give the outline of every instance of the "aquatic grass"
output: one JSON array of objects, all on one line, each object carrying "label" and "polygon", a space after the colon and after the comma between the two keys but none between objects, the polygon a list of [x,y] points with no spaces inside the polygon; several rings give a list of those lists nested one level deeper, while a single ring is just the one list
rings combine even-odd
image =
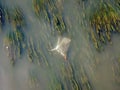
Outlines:
[{"label": "aquatic grass", "polygon": [[50,83],[49,90],[64,90],[62,88],[62,84],[61,83],[56,77],[55,75],[54,78],[51,79]]},{"label": "aquatic grass", "polygon": [[47,66],[49,66],[47,59],[44,54],[42,50],[41,49],[39,44],[35,45],[32,39],[30,37],[30,39],[27,44],[27,55],[30,62],[40,65],[44,66],[44,64]]},{"label": "aquatic grass", "polygon": [[50,19],[48,13],[46,5],[48,2],[48,0],[33,0],[33,8],[36,15],[40,20],[42,18],[40,17],[45,17],[46,21],[47,19],[49,23],[50,20],[48,19]]},{"label": "aquatic grass", "polygon": [[0,28],[2,31],[2,28],[5,24],[5,20],[6,22],[5,18],[6,20],[5,15],[5,9],[0,3]]},{"label": "aquatic grass", "polygon": [[37,49],[38,47],[38,52],[42,57],[43,62],[44,61],[47,66],[49,66],[49,63],[45,55],[42,51],[41,46],[40,48],[40,43],[38,43]]},{"label": "aquatic grass", "polygon": [[65,23],[63,19],[62,15],[58,14],[54,15],[53,16],[53,25],[55,29],[56,30],[61,34],[62,34],[67,31]]},{"label": "aquatic grass", "polygon": [[78,83],[77,79],[76,79],[74,74],[73,69],[70,63],[66,63],[68,64],[63,64],[66,66],[63,66],[61,70],[62,74],[62,78],[61,76],[62,80],[61,83],[62,81],[63,85],[64,90],[69,90],[67,89],[71,88],[71,90],[81,90],[81,87]]},{"label": "aquatic grass", "polygon": [[25,48],[24,44],[25,46],[25,42],[24,39],[25,41],[24,37],[25,39],[23,32],[21,30],[15,29],[17,30],[12,31],[11,30],[5,38],[4,40],[5,50],[6,48],[8,55],[9,53],[9,58],[11,62],[12,60],[12,63],[15,63],[16,60],[21,57],[21,56],[23,52],[24,47]]},{"label": "aquatic grass", "polygon": [[14,13],[12,17],[13,17],[13,23],[15,26],[16,27],[21,27],[25,26],[25,20],[24,15],[21,9],[19,8],[15,8],[13,12]]},{"label": "aquatic grass", "polygon": [[29,72],[29,76],[28,83],[30,88],[36,88],[40,87],[40,81],[37,73],[35,72],[37,71],[31,71]]},{"label": "aquatic grass", "polygon": [[27,56],[29,61],[32,62],[33,62],[32,57],[32,50],[31,45],[28,41],[27,44],[27,54],[28,52]]},{"label": "aquatic grass", "polygon": [[33,0],[33,5],[35,12],[36,13],[37,13],[41,12],[44,8],[44,6],[47,0]]},{"label": "aquatic grass", "polygon": [[84,69],[85,68],[81,66],[80,69],[80,78],[81,86],[83,90],[93,90],[93,88],[87,75]]},{"label": "aquatic grass", "polygon": [[67,30],[66,25],[64,21],[64,19],[61,12],[57,7],[55,1],[51,0],[43,0],[45,1],[37,0],[33,0],[33,5],[35,14],[36,14],[39,19],[43,19],[44,17],[45,21],[47,21],[51,26],[52,24],[52,28],[53,26],[55,30],[56,31],[60,34],[62,34],[66,32]]},{"label": "aquatic grass", "polygon": [[72,85],[72,90],[81,90],[78,85],[77,81],[74,79],[69,80],[71,81]]},{"label": "aquatic grass", "polygon": [[35,47],[32,39],[30,39],[27,44],[27,51],[28,57],[30,61],[35,63],[34,59],[37,60],[38,60],[39,65],[40,63],[38,59],[38,54]]},{"label": "aquatic grass", "polygon": [[115,0],[115,4],[118,8],[120,11],[120,0]]},{"label": "aquatic grass", "polygon": [[100,46],[106,43],[106,41],[112,42],[111,41],[111,36],[113,32],[120,32],[120,17],[118,13],[117,14],[116,10],[112,7],[113,6],[107,3],[101,3],[95,11],[90,18],[91,27],[93,28],[93,32],[91,29],[91,33],[93,33],[91,35],[94,42],[95,46],[97,49],[101,47]]},{"label": "aquatic grass", "polygon": [[5,16],[6,18],[6,22],[10,23],[15,29],[18,28],[16,29],[22,28],[27,25],[26,24],[26,23],[24,14],[21,8],[19,7],[15,7],[12,9],[6,8]]}]

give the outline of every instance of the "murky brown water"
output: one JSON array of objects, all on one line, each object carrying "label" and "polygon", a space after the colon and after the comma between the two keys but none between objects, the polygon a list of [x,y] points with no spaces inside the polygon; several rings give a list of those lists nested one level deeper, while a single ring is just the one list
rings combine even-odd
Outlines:
[{"label": "murky brown water", "polygon": [[[8,27],[4,28],[7,29],[2,33],[0,33],[0,90],[50,90],[49,87],[51,84],[51,80],[57,80],[61,79],[62,74],[61,71],[62,66],[68,62],[70,62],[73,67],[75,75],[79,81],[80,77],[80,66],[84,66],[86,73],[89,78],[93,88],[93,90],[120,90],[120,86],[119,85],[115,83],[112,68],[113,64],[113,60],[119,57],[120,53],[120,35],[118,34],[112,36],[112,40],[113,44],[111,45],[109,44],[105,46],[105,50],[104,51],[100,53],[95,50],[92,43],[89,38],[88,33],[90,28],[88,24],[88,21],[85,21],[91,12],[90,9],[102,0],[85,0],[87,1],[83,4],[82,2],[80,7],[76,2],[78,0],[64,0],[63,9],[65,19],[67,23],[69,31],[65,36],[71,38],[71,42],[70,47],[68,54],[68,61],[64,61],[64,59],[57,53],[50,53],[48,50],[52,49],[47,45],[51,44],[53,48],[57,41],[58,36],[51,34],[51,27],[43,21],[39,21],[35,16],[33,10],[32,4],[32,0],[1,0],[1,2],[5,5],[11,8],[14,8],[14,6],[19,6],[22,8],[26,18],[28,26],[24,28],[25,33],[27,36],[27,38],[31,37],[37,45],[38,41],[39,42],[44,52],[47,59],[50,64],[50,67],[40,67],[36,65],[29,62],[28,62],[26,54],[20,59],[19,59],[14,67],[13,68],[9,62],[8,57],[6,57],[6,53],[3,46],[3,38],[5,37],[6,33],[9,29]],[[30,76],[32,75],[32,77],[37,77],[38,80],[34,81],[38,84],[37,85],[32,84],[31,86],[30,81]],[[105,0],[109,2],[112,0]],[[86,13],[86,16],[84,16],[84,13]],[[31,75],[30,73],[31,71],[32,73]]]}]

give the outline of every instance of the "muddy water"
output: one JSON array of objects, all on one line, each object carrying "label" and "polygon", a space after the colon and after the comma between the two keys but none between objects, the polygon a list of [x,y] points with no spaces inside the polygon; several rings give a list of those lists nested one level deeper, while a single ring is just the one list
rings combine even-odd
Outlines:
[{"label": "muddy water", "polygon": [[[3,37],[4,39],[6,33],[8,29],[10,28],[6,27],[4,33],[0,34],[0,86],[0,90],[49,90],[49,85],[50,87],[51,80],[59,79],[60,71],[63,64],[66,63],[63,59],[58,53],[54,52],[55,53],[49,53],[51,52],[47,51],[56,45],[58,35],[55,35],[51,33],[52,27],[48,24],[43,21],[39,21],[35,16],[33,10],[32,4],[32,0],[1,0],[3,4],[9,7],[10,8],[14,8],[14,6],[18,6],[22,8],[27,22],[27,27],[24,28],[25,33],[27,36],[27,38],[32,38],[36,44],[39,42],[44,52],[47,59],[50,64],[50,68],[46,67],[42,67],[42,68],[34,64],[29,63],[27,59],[26,54],[22,57],[24,58],[19,59],[14,67],[11,66],[7,57],[6,58],[6,53],[3,46]],[[93,6],[97,6],[97,5],[101,0],[87,0],[83,4],[81,1],[79,6],[76,2],[78,0],[64,0],[63,7],[64,7],[63,12],[64,17],[68,27],[69,32],[63,36],[66,36],[70,38],[71,38],[71,42],[70,47],[68,54],[68,62],[70,62],[73,66],[74,72],[77,78],[80,78],[80,66],[84,66],[91,83],[92,83],[93,89],[94,90],[120,90],[120,88],[114,81],[114,79],[112,69],[113,60],[119,57],[120,53],[120,35],[117,34],[112,36],[112,40],[113,44],[112,45],[108,44],[105,48],[103,52],[100,53],[95,50],[89,38],[88,34],[90,27],[88,23],[88,18],[87,18],[92,11],[90,11]],[[39,81],[35,81],[39,85],[30,84],[30,72],[32,72],[32,75],[38,79],[39,79]],[[109,0],[105,0],[109,2],[111,1]],[[49,46],[50,43],[51,47],[51,48]]]}]

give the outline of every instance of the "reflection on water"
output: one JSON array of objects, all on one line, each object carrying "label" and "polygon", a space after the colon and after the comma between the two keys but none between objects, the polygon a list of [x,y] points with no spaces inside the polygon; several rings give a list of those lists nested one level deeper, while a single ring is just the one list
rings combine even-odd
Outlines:
[{"label": "reflection on water", "polygon": [[66,61],[67,59],[67,54],[70,44],[71,40],[70,39],[65,37],[61,38],[59,37],[57,42],[57,46],[56,44],[55,48],[51,49],[51,51],[56,51],[63,56]]},{"label": "reflection on water", "polygon": [[[114,69],[118,70],[119,66],[117,59],[120,58],[120,47],[119,49],[120,43],[120,38],[119,34],[113,34],[112,37],[112,44],[107,44],[102,52],[97,52],[94,47],[91,40],[90,41],[89,31],[91,28],[89,25],[89,16],[92,12],[93,7],[97,6],[98,3],[103,0],[59,0],[56,4],[61,3],[57,6],[61,11],[63,10],[62,14],[65,19],[66,27],[67,25],[68,32],[63,35],[63,36],[68,37],[72,38],[71,39],[70,47],[67,54],[68,54],[68,60],[66,61],[58,54],[60,53],[53,53],[49,51],[50,49],[54,47],[56,43],[59,36],[59,34],[53,34],[52,31],[54,31],[54,27],[50,25],[43,20],[39,20],[34,13],[34,10],[32,4],[32,0],[1,0],[2,3],[5,7],[9,7],[9,9],[13,8],[17,6],[21,8],[22,9],[26,19],[27,25],[26,27],[22,28],[28,40],[32,38],[33,42],[35,45],[32,46],[32,53],[34,53],[34,57],[36,61],[38,60],[42,60],[44,59],[39,57],[42,50],[42,57],[45,57],[48,63],[48,65],[43,64],[45,63],[39,64],[29,62],[28,58],[26,53],[23,53],[22,57],[17,60],[15,65],[13,66],[9,63],[9,59],[6,54],[6,51],[4,50],[3,41],[5,37],[7,32],[14,28],[11,25],[7,23],[3,30],[0,34],[0,84],[0,90],[118,90],[120,89],[119,85],[120,84],[115,82],[116,78],[119,82],[120,78],[119,76],[118,78],[118,72],[116,77],[115,76]],[[106,0],[104,1],[110,2],[114,2],[111,0]],[[63,4],[63,8],[59,8],[62,6]]]}]

